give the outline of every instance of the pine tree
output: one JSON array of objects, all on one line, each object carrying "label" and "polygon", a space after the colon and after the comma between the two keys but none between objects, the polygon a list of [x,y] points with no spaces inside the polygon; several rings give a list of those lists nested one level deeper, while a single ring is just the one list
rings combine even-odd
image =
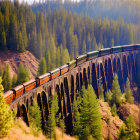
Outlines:
[{"label": "pine tree", "polygon": [[101,116],[99,110],[99,104],[94,91],[91,85],[89,85],[87,90],[84,90],[83,95],[83,96],[80,108],[80,118],[81,130],[80,139],[87,139],[91,138],[96,139],[101,139],[102,136],[101,131]]},{"label": "pine tree", "polygon": [[21,84],[28,81],[30,79],[29,72],[28,68],[26,67],[24,67],[23,63],[20,63],[19,65],[18,72],[17,83],[20,84]]},{"label": "pine tree", "polygon": [[73,135],[79,135],[80,133],[80,127],[81,129],[80,122],[80,115],[78,106],[78,102],[75,100],[74,99],[73,106],[73,133],[72,131]]},{"label": "pine tree", "polygon": [[12,116],[12,112],[9,108],[9,107],[6,103],[4,99],[3,91],[4,89],[2,85],[1,86],[2,80],[0,76],[0,138],[2,138],[6,136],[7,136],[7,135],[9,131],[12,126],[13,120]]},{"label": "pine tree", "polygon": [[112,94],[110,90],[106,92],[106,94],[105,101],[109,103],[110,103],[110,102],[112,98]]},{"label": "pine tree", "polygon": [[104,100],[104,96],[103,89],[103,85],[101,83],[99,90],[99,100],[100,98],[103,102]]},{"label": "pine tree", "polygon": [[117,114],[116,104],[113,104],[112,108],[111,109],[112,116],[116,116]]},{"label": "pine tree", "polygon": [[81,54],[85,54],[86,52],[86,45],[85,40],[83,40],[82,51],[81,49]]},{"label": "pine tree", "polygon": [[41,118],[42,120],[40,108],[38,107],[37,103],[33,102],[33,104],[29,107],[28,116],[29,120],[29,124],[32,129],[34,133],[34,134],[38,135],[38,134],[41,129]]},{"label": "pine tree", "polygon": [[6,52],[7,50],[7,45],[6,36],[5,32],[2,32],[2,46],[4,51]]},{"label": "pine tree", "polygon": [[47,69],[46,65],[46,61],[44,57],[42,58],[41,58],[39,63],[38,70],[38,75],[41,75],[46,73]]},{"label": "pine tree", "polygon": [[136,129],[137,127],[132,116],[133,115],[129,115],[126,120],[125,123],[126,124],[122,126],[120,130],[119,136],[119,140],[138,140],[138,135],[136,135]]},{"label": "pine tree", "polygon": [[126,95],[125,93],[126,102],[131,103],[135,102],[134,101],[134,99],[132,95],[132,91],[131,91],[129,78],[127,78],[126,85],[126,90],[125,91]]},{"label": "pine tree", "polygon": [[59,123],[62,133],[62,139],[65,132],[65,124],[63,118],[62,120],[61,118]]},{"label": "pine tree", "polygon": [[3,74],[3,69],[1,65],[0,66],[0,75],[2,78]]},{"label": "pine tree", "polygon": [[9,91],[7,90],[11,89],[12,83],[10,73],[10,68],[9,64],[7,64],[5,70],[3,74],[3,82],[2,83],[4,87],[4,91]]},{"label": "pine tree", "polygon": [[12,87],[14,88],[17,84],[17,75],[15,73],[12,79]]},{"label": "pine tree", "polygon": [[115,105],[119,106],[121,102],[121,98],[122,94],[120,88],[118,80],[118,78],[117,74],[115,74],[114,79],[112,85],[112,101],[111,99],[112,104],[117,104]]}]

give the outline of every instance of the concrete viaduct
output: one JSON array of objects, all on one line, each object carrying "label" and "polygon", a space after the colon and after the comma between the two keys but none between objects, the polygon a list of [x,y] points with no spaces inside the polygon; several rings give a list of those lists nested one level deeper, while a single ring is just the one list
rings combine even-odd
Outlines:
[{"label": "concrete viaduct", "polygon": [[99,90],[100,82],[102,83],[104,90],[104,96],[107,90],[107,89],[111,89],[114,73],[117,73],[120,85],[122,91],[124,91],[124,87],[127,77],[129,77],[130,81],[133,82],[135,81],[136,69],[135,65],[136,55],[140,52],[136,51],[132,51],[130,52],[124,52],[112,54],[100,57],[97,58],[89,61],[87,61],[78,66],[74,68],[70,71],[61,76],[58,77],[24,94],[14,101],[10,106],[11,109],[17,111],[17,116],[23,116],[24,121],[28,124],[28,119],[27,114],[29,107],[34,99],[38,104],[42,112],[42,121],[43,123],[45,118],[46,120],[49,113],[49,107],[48,98],[52,96],[56,93],[58,95],[58,99],[59,111],[62,115],[65,120],[67,133],[68,132],[70,132],[72,128],[72,104],[78,92],[84,85],[86,89],[90,83],[93,87],[97,96],[98,98],[99,96],[98,94]]}]

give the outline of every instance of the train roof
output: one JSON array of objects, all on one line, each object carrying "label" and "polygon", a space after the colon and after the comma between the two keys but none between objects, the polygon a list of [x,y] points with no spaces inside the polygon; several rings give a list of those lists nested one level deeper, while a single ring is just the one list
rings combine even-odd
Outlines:
[{"label": "train roof", "polygon": [[114,47],[110,47],[113,48],[121,48],[123,46],[112,46]]},{"label": "train roof", "polygon": [[76,62],[75,58],[74,60],[71,61],[67,64],[71,64]]},{"label": "train roof", "polygon": [[98,53],[100,51],[93,51],[91,52],[86,53],[88,54]]},{"label": "train roof", "polygon": [[67,64],[62,66],[61,65],[60,69],[67,68],[69,66]]},{"label": "train roof", "polygon": [[23,85],[20,85],[14,88],[12,89],[16,91],[17,91],[24,87]]},{"label": "train roof", "polygon": [[81,55],[76,58],[79,59],[83,57],[86,57],[88,55],[86,54],[82,55]]},{"label": "train roof", "polygon": [[33,79],[31,80],[22,84],[25,86],[26,86],[33,83],[33,82],[37,82],[35,81],[37,80]]},{"label": "train roof", "polygon": [[57,72],[61,70],[58,68],[49,72],[52,73],[50,74]]},{"label": "train roof", "polygon": [[13,94],[13,92],[14,91],[10,90],[4,93],[4,97],[6,97],[10,95],[11,94]]},{"label": "train roof", "polygon": [[38,77],[39,79],[43,79],[42,78],[50,76],[50,73],[46,73]]},{"label": "train roof", "polygon": [[110,50],[112,48],[102,48],[104,49],[100,49],[99,51]]}]

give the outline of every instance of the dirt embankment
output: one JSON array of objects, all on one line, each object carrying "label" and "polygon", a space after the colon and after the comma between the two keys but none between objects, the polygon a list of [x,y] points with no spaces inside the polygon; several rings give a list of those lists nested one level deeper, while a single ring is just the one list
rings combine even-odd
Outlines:
[{"label": "dirt embankment", "polygon": [[29,69],[31,78],[35,77],[37,73],[38,65],[39,64],[38,60],[31,52],[27,51],[24,53],[8,52],[6,54],[2,52],[0,52],[0,66],[1,64],[4,69],[7,62],[8,64],[9,62],[11,75],[12,77],[16,72],[17,74],[19,63],[21,62]]}]

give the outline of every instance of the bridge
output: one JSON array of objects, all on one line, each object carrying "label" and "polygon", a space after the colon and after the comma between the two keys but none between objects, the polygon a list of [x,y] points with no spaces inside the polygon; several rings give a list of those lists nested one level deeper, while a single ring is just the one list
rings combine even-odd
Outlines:
[{"label": "bridge", "polygon": [[135,82],[136,73],[136,69],[135,65],[136,57],[139,53],[140,52],[137,50],[129,51],[111,54],[96,58],[89,61],[87,61],[79,65],[68,72],[42,85],[24,94],[10,104],[10,108],[13,110],[17,110],[17,116],[23,116],[24,121],[28,124],[28,118],[27,113],[30,105],[32,104],[33,100],[35,100],[38,104],[42,113],[42,121],[43,123],[45,118],[46,119],[49,113],[49,105],[48,98],[52,96],[56,93],[58,95],[58,99],[59,111],[62,115],[65,120],[67,133],[68,132],[70,132],[72,128],[72,104],[78,92],[84,85],[86,89],[90,83],[93,87],[98,98],[99,94],[100,82],[103,86],[105,96],[107,89],[111,89],[114,74],[117,73],[121,90],[124,91],[124,87],[128,76],[129,78],[131,83]]}]

